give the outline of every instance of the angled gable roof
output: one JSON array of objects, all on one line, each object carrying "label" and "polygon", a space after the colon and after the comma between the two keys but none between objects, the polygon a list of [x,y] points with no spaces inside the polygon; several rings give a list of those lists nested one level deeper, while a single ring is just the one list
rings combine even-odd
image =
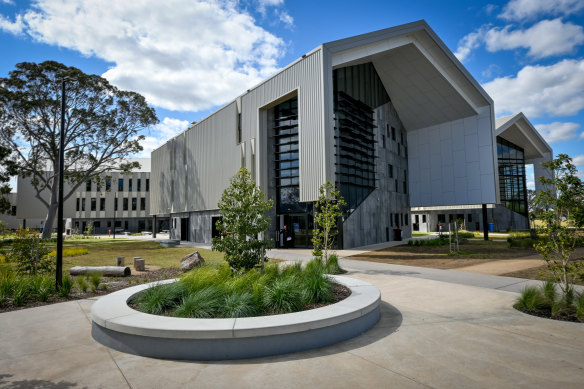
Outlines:
[{"label": "angled gable roof", "polygon": [[520,113],[503,117],[496,119],[496,135],[524,149],[526,162],[531,160],[545,157],[547,153],[553,153],[552,149],[522,112]]}]

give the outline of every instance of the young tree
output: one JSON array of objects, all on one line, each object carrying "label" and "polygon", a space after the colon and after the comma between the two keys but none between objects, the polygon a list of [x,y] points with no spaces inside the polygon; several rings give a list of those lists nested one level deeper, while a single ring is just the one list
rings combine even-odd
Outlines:
[{"label": "young tree", "polygon": [[581,264],[573,260],[572,256],[579,238],[578,231],[568,226],[575,221],[574,216],[580,214],[584,208],[584,183],[577,176],[577,170],[569,156],[565,154],[559,154],[555,160],[544,163],[543,166],[550,171],[549,177],[537,177],[544,187],[535,197],[535,205],[538,210],[539,218],[543,221],[543,225],[538,228],[539,239],[535,246],[536,250],[542,255],[547,264],[547,268],[551,271],[566,297],[571,295],[574,278],[578,276],[581,268]]},{"label": "young tree", "polygon": [[232,268],[238,271],[249,270],[261,262],[263,271],[263,264],[265,257],[265,250],[271,246],[271,242],[263,238],[270,224],[270,218],[264,215],[273,207],[273,200],[266,200],[265,195],[252,179],[250,174],[245,168],[241,168],[235,176],[231,178],[230,184],[225,190],[218,204],[222,219],[217,222],[217,229],[221,232],[221,236],[213,238],[212,249],[224,252],[226,260]]},{"label": "young tree", "polygon": [[335,239],[338,232],[337,223],[342,214],[342,210],[346,203],[340,193],[329,180],[319,187],[319,196],[316,202],[315,207],[314,223],[315,227],[313,231],[313,235],[312,240],[314,248],[313,253],[314,256],[323,257],[325,263],[328,259],[329,253],[335,245]]},{"label": "young tree", "polygon": [[61,84],[66,79],[65,149],[64,178],[70,189],[63,194],[65,201],[86,181],[111,170],[128,171],[139,165],[135,163],[120,163],[124,158],[142,150],[139,142],[145,138],[137,134],[140,130],[158,122],[155,111],[146,104],[145,98],[135,92],[121,91],[100,76],[85,74],[78,69],[52,61],[40,63],[19,63],[7,78],[0,78],[0,142],[8,146],[15,154],[8,165],[22,176],[30,178],[36,192],[36,196],[47,208],[43,239],[50,236],[58,205],[59,148],[61,117]]}]

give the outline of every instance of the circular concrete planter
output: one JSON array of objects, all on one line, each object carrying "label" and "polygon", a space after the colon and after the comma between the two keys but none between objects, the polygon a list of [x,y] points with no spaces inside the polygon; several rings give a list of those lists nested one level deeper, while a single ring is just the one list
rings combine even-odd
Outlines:
[{"label": "circular concrete planter", "polygon": [[[332,276],[336,282],[346,286],[353,292],[348,298],[335,304],[315,309],[288,314],[241,318],[209,319],[195,319],[160,316],[143,313],[130,308],[127,303],[132,297],[156,283],[146,284],[125,289],[100,298],[92,307],[92,337],[104,345],[123,352],[155,358],[197,360],[223,360],[249,358],[296,352],[333,344],[359,335],[376,325],[380,316],[380,292],[378,288],[366,282],[344,276]],[[167,280],[162,283],[170,283],[176,280]]]}]

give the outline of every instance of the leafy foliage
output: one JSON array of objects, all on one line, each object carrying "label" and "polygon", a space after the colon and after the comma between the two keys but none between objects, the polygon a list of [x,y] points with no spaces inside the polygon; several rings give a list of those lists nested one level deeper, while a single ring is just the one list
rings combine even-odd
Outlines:
[{"label": "leafy foliage", "polygon": [[45,246],[45,242],[41,239],[38,234],[34,233],[27,229],[19,229],[16,233],[16,237],[13,241],[11,250],[8,252],[6,257],[8,261],[16,263],[17,272],[21,274],[28,274],[49,273],[54,271],[55,264],[52,259],[48,256],[50,250]]},{"label": "leafy foliage", "polygon": [[542,164],[550,173],[548,177],[537,177],[544,187],[536,196],[534,201],[539,217],[544,223],[537,230],[539,238],[534,246],[546,262],[547,266],[560,286],[565,296],[569,294],[575,279],[582,276],[582,263],[573,260],[572,255],[579,240],[578,232],[574,229],[568,227],[564,223],[580,223],[573,217],[584,209],[584,184],[577,174],[577,170],[569,156],[565,154],[561,154],[555,159]]},{"label": "leafy foliage", "polygon": [[273,200],[265,200],[265,195],[252,179],[247,169],[241,168],[235,176],[231,178],[230,185],[225,190],[218,204],[222,219],[217,222],[217,229],[221,232],[221,236],[213,238],[213,250],[225,252],[225,259],[234,270],[249,270],[261,262],[263,267],[265,256],[265,250],[271,247],[271,242],[265,239],[264,235],[270,224],[270,219],[264,215],[273,207]]},{"label": "leafy foliage", "polygon": [[555,319],[584,322],[584,293],[575,294],[573,289],[568,290],[568,293],[558,293],[556,289],[556,284],[549,281],[539,287],[528,287],[524,289],[514,306],[517,309],[528,313]]},{"label": "leafy foliage", "polygon": [[[69,192],[64,195],[65,201],[83,184],[88,180],[102,176],[107,171],[113,170],[128,171],[137,163],[121,164],[120,160],[142,150],[140,143],[144,138],[139,131],[158,122],[155,111],[147,105],[143,96],[133,92],[121,91],[100,76],[85,74],[77,68],[69,67],[54,61],[38,63],[20,62],[7,78],[0,78],[0,143],[12,150],[12,155],[5,165],[12,171],[17,171],[21,176],[29,177],[36,191],[36,197],[48,208],[43,237],[49,238],[55,216],[57,203],[59,139],[62,95],[61,89],[62,81],[66,79],[65,150],[64,177],[69,186]],[[47,171],[53,166],[55,171]]]},{"label": "leafy foliage", "polygon": [[342,214],[342,210],[346,203],[340,193],[329,180],[319,187],[319,196],[315,204],[314,226],[312,241],[314,248],[313,255],[317,257],[322,257],[325,261],[329,258],[329,253],[335,245],[335,240],[338,229],[337,223]]}]

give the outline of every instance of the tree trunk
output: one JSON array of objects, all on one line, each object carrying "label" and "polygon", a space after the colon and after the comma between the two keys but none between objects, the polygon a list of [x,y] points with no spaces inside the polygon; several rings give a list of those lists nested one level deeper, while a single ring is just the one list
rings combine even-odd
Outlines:
[{"label": "tree trunk", "polygon": [[129,267],[117,266],[103,266],[99,267],[85,266],[75,266],[70,269],[70,275],[83,275],[88,274],[99,273],[105,276],[127,276],[131,275],[131,270]]},{"label": "tree trunk", "polygon": [[58,204],[56,200],[53,203],[53,196],[51,196],[51,201],[47,211],[47,215],[43,227],[42,239],[49,239],[51,236],[52,229],[54,221],[57,215]]}]

